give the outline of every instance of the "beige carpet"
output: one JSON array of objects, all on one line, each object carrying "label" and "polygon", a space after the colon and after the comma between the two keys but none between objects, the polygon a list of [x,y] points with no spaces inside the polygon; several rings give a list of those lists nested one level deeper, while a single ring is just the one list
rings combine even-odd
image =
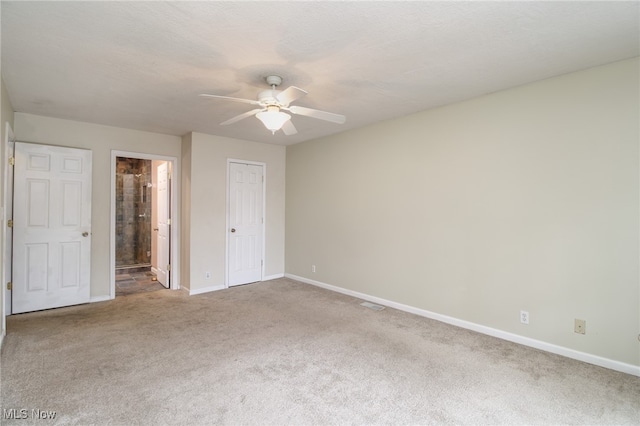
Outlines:
[{"label": "beige carpet", "polygon": [[[162,291],[119,298],[112,301],[8,317],[9,333],[2,347],[1,364],[3,424],[114,424],[118,425],[211,424],[283,425],[366,424],[640,424],[640,378],[575,361],[388,308],[378,312],[359,305],[360,300],[285,279],[280,279],[191,297],[180,291]],[[33,409],[56,412],[55,421],[32,419]],[[26,420],[6,419],[22,410],[28,415]]]}]

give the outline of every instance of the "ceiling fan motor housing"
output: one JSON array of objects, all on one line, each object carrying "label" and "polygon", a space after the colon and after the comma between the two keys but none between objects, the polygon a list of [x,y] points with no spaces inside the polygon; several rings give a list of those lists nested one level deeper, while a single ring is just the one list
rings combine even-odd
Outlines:
[{"label": "ceiling fan motor housing", "polygon": [[279,90],[270,89],[262,91],[258,94],[258,99],[261,104],[268,105],[276,105],[280,106],[282,104],[275,98],[282,92]]}]

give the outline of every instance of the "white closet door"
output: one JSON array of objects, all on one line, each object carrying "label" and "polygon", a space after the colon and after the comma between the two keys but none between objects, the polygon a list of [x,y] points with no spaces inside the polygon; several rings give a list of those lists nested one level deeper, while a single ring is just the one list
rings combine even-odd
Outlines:
[{"label": "white closet door", "polygon": [[91,205],[91,187],[92,153],[87,150],[21,143],[15,143],[13,255],[13,293],[12,303],[13,313],[27,312],[89,302],[90,295]]},{"label": "white closet door", "polygon": [[228,264],[228,282],[229,286],[244,284],[262,280],[263,214],[263,167],[259,165],[230,163],[229,176],[229,231]]}]

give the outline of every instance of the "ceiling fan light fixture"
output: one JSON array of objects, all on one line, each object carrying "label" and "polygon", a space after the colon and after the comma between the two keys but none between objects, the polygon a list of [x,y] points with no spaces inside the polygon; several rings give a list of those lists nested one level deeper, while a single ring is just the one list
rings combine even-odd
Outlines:
[{"label": "ceiling fan light fixture", "polygon": [[250,104],[258,107],[221,122],[221,126],[232,124],[251,116],[256,116],[272,134],[281,129],[287,137],[298,133],[291,119],[291,115],[287,114],[283,110],[295,115],[305,116],[339,124],[345,124],[345,116],[324,111],[290,104],[306,95],[306,91],[294,86],[290,86],[284,90],[276,90],[282,82],[282,78],[274,75],[266,76],[266,82],[270,85],[271,89],[260,92],[257,100],[246,99],[212,94],[201,94],[200,96]]},{"label": "ceiling fan light fixture", "polygon": [[273,135],[278,130],[280,130],[286,121],[291,119],[290,115],[280,111],[280,108],[276,106],[269,106],[266,111],[263,111],[256,114],[256,117],[264,124],[267,129],[272,131]]}]

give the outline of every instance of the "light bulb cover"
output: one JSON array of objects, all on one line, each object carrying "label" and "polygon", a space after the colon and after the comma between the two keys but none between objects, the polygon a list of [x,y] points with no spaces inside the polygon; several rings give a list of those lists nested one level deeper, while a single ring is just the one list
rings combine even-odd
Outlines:
[{"label": "light bulb cover", "polygon": [[267,111],[262,111],[255,116],[264,124],[266,128],[274,132],[281,129],[285,122],[291,118],[290,115],[280,111],[278,107],[267,107]]}]

